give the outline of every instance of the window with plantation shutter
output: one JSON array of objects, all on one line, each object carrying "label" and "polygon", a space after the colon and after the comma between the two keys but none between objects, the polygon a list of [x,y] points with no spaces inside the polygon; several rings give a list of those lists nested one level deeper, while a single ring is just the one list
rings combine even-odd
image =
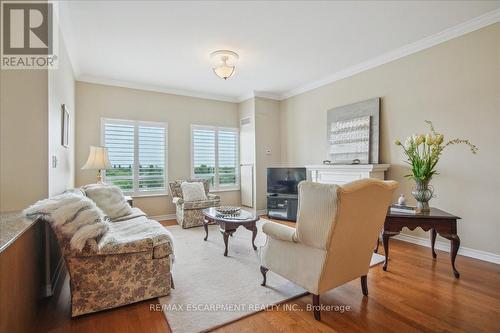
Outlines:
[{"label": "window with plantation shutter", "polygon": [[239,133],[237,128],[224,128],[205,126],[192,125],[192,177],[195,178],[208,180],[211,188],[215,190],[236,189],[239,187],[239,158],[238,154],[239,150]]},{"label": "window with plantation shutter", "polygon": [[215,143],[216,141],[215,137],[216,133],[215,129],[203,128],[192,128],[192,152],[193,174],[194,178],[207,179],[212,189],[215,185],[215,170],[216,166],[215,149]]},{"label": "window with plantation shutter", "polygon": [[105,181],[117,185],[125,192],[132,192],[134,187],[133,185],[134,175],[134,145],[135,129],[133,125],[122,122],[106,122],[104,125],[104,140],[103,144],[108,150],[108,156],[113,169],[105,170]]},{"label": "window with plantation shutter", "polygon": [[167,192],[167,132],[167,123],[106,119],[102,119],[102,144],[108,148],[109,158],[112,168],[105,171],[104,178],[105,182],[114,184],[120,187],[125,193],[134,195],[163,194]]},{"label": "window with plantation shutter", "polygon": [[239,165],[238,152],[239,148],[238,144],[239,134],[237,130],[233,129],[218,129],[218,172],[219,188],[230,187],[234,187],[238,185],[238,175]]}]

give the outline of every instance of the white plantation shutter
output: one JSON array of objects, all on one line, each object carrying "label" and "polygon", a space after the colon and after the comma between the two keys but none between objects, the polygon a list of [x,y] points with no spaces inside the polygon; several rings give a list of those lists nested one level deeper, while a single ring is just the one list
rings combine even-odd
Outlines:
[{"label": "white plantation shutter", "polygon": [[238,170],[239,165],[238,152],[239,148],[238,143],[239,134],[236,130],[230,129],[219,129],[218,134],[218,173],[219,187],[235,187],[238,183]]},{"label": "white plantation shutter", "polygon": [[105,182],[112,183],[118,186],[126,193],[138,195],[145,194],[166,193],[167,175],[166,163],[167,155],[167,123],[162,123],[107,119],[102,119],[102,144],[107,147],[112,168],[105,171]]},{"label": "white plantation shutter", "polygon": [[239,145],[238,141],[239,137],[238,129],[230,128],[221,128],[206,126],[198,126],[192,125],[192,177],[205,179],[209,180],[210,187],[214,189],[220,189],[237,188],[239,185],[239,158],[238,153],[239,149]]},{"label": "white plantation shutter", "polygon": [[165,191],[166,187],[165,180],[165,167],[166,145],[166,130],[164,127],[144,126],[138,126],[138,143],[139,165],[138,188],[139,192]]},{"label": "white plantation shutter", "polygon": [[193,177],[200,179],[207,179],[212,188],[215,184],[215,175],[216,163],[215,154],[216,144],[215,146],[216,138],[216,129],[192,127],[192,151]]},{"label": "white plantation shutter", "polygon": [[135,129],[133,125],[119,122],[113,123],[104,123],[104,146],[108,148],[108,154],[112,169],[106,170],[105,175],[105,181],[119,186],[123,191],[128,192],[133,191],[133,185],[134,175],[133,171],[134,167],[134,143]]}]

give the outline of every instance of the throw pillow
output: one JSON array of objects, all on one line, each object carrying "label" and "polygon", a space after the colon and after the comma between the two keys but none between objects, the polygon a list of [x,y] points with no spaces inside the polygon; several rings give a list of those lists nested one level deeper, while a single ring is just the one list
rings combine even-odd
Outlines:
[{"label": "throw pillow", "polygon": [[104,212],[111,220],[132,214],[132,210],[130,206],[127,202],[120,188],[114,185],[104,184],[93,184],[82,187],[86,195],[96,203],[98,207],[104,211]]},{"label": "throw pillow", "polygon": [[207,200],[207,195],[206,197],[204,186],[202,182],[182,182],[181,187],[184,201],[194,201]]}]

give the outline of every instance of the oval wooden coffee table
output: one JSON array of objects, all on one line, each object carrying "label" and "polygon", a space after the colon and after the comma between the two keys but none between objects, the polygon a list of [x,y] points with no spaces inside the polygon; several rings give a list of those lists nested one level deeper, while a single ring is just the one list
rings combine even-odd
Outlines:
[{"label": "oval wooden coffee table", "polygon": [[206,234],[204,240],[206,241],[208,237],[208,223],[213,222],[219,226],[219,229],[224,238],[225,248],[224,256],[227,256],[228,252],[228,242],[229,238],[236,230],[240,225],[252,232],[252,245],[254,250],[258,250],[254,243],[257,233],[256,223],[260,218],[256,213],[243,210],[240,211],[239,215],[231,216],[223,215],[217,212],[215,208],[211,207],[212,208],[207,208],[202,211],[205,218],[204,223],[204,227]]}]

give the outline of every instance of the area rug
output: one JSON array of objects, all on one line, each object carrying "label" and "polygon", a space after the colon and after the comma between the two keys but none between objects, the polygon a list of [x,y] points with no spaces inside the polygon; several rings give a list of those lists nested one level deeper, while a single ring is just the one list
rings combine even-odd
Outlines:
[{"label": "area rug", "polygon": [[[229,248],[228,257],[223,257],[224,243],[217,225],[209,225],[208,241],[204,241],[205,232],[203,227],[187,229],[182,229],[178,226],[167,227],[173,234],[175,242],[175,262],[173,266],[173,276],[175,287],[167,297],[158,298],[172,332],[177,333],[202,332],[210,330],[275,305],[303,295],[306,291],[283,278],[271,272],[267,273],[267,287],[261,287],[262,277],[259,268],[259,252],[253,250],[251,244],[251,232],[241,227],[229,239]],[[258,224],[259,231],[255,243],[258,248],[265,244],[266,238],[261,229],[262,219]],[[383,261],[385,257],[374,254],[371,264],[372,266]]]}]

